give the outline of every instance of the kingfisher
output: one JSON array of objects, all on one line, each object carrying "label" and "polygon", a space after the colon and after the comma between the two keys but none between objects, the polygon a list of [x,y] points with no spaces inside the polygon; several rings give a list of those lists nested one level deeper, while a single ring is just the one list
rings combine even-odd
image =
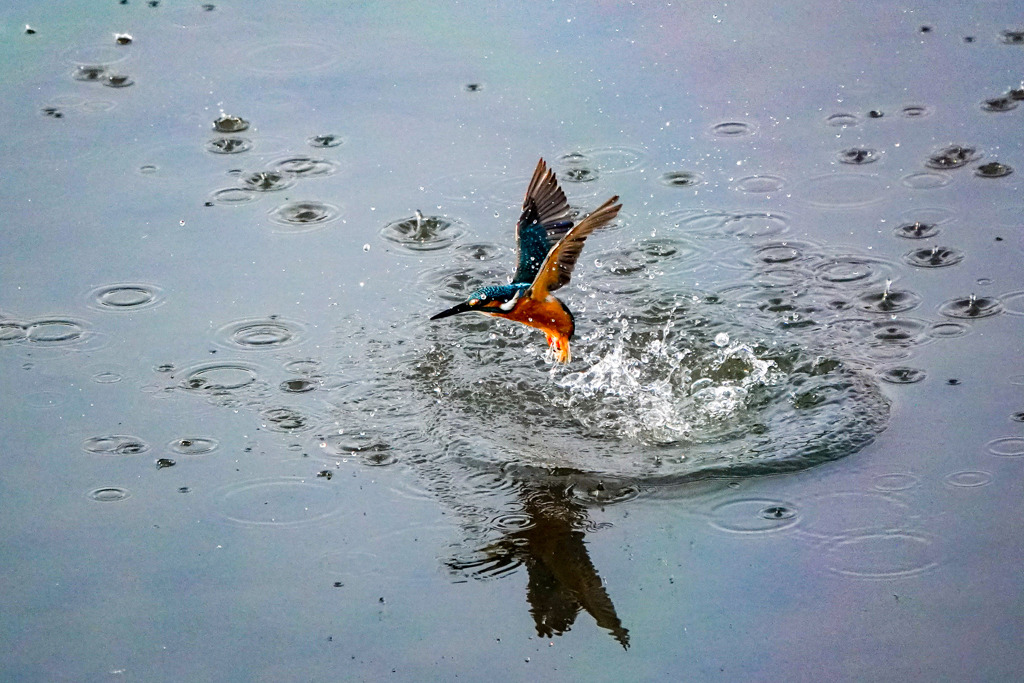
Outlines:
[{"label": "kingfisher", "polygon": [[472,292],[467,300],[431,317],[435,320],[470,311],[515,321],[542,330],[557,362],[567,363],[571,360],[569,342],[575,331],[575,321],[572,313],[565,304],[551,293],[568,283],[585,241],[594,230],[611,222],[621,209],[617,195],[610,198],[577,224],[570,218],[570,207],[554,173],[541,157],[527,189],[521,214],[516,226],[517,268],[509,284],[485,286]]}]

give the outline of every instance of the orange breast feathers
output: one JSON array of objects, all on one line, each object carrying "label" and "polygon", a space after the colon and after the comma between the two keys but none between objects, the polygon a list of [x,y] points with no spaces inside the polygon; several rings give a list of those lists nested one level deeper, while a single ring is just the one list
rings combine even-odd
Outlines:
[{"label": "orange breast feathers", "polygon": [[520,298],[514,308],[507,313],[490,313],[494,315],[516,321],[543,331],[559,362],[566,362],[570,361],[569,340],[574,332],[574,322],[571,315],[557,298],[549,294],[542,300],[527,298]]}]

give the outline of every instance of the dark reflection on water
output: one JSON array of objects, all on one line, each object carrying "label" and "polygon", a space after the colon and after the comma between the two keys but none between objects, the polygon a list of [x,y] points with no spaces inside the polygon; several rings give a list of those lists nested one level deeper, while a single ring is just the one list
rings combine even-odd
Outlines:
[{"label": "dark reflection on water", "polygon": [[614,605],[590,557],[586,546],[584,529],[589,525],[587,510],[563,487],[557,485],[523,484],[517,492],[521,507],[519,517],[507,516],[493,521],[500,537],[476,551],[475,556],[452,558],[445,564],[455,572],[483,579],[504,576],[521,566],[526,568],[528,578],[526,598],[540,638],[549,638],[569,631],[580,611],[585,611],[625,648],[629,648],[629,632],[622,624]]}]

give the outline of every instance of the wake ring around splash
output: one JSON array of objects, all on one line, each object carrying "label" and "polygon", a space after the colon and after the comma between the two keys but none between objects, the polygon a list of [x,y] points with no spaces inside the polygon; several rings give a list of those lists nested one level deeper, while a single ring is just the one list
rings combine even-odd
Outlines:
[{"label": "wake ring around splash", "polygon": [[853,367],[856,363],[824,348],[843,348],[815,342],[815,326],[781,334],[772,321],[739,314],[719,296],[661,294],[642,309],[626,316],[609,301],[606,310],[585,310],[588,330],[572,342],[576,361],[565,369],[545,364],[543,345],[528,330],[471,317],[456,321],[459,344],[448,343],[440,332],[431,330],[391,368],[380,368],[378,378],[388,384],[413,387],[414,417],[427,438],[417,440],[426,451],[418,457],[436,459],[438,450],[463,463],[517,472],[517,476],[545,480],[551,477],[649,485],[671,485],[701,479],[769,474],[801,469],[851,455],[872,441],[886,427],[890,407],[875,378]]}]

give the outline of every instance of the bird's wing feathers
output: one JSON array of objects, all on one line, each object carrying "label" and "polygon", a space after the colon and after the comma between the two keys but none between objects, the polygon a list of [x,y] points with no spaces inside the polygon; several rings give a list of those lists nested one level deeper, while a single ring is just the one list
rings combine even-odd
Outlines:
[{"label": "bird's wing feathers", "polygon": [[605,225],[615,218],[622,205],[616,204],[619,196],[613,196],[578,224],[566,233],[556,245],[549,250],[526,295],[536,299],[543,299],[549,291],[556,290],[569,282],[572,272],[581,252],[585,240],[594,230]]},{"label": "bird's wing feathers", "polygon": [[533,282],[545,257],[554,245],[568,233],[573,224],[569,216],[569,206],[564,193],[559,186],[554,172],[548,169],[545,161],[540,159],[527,189],[522,212],[516,228],[517,257],[517,269],[513,277],[512,282]]}]

